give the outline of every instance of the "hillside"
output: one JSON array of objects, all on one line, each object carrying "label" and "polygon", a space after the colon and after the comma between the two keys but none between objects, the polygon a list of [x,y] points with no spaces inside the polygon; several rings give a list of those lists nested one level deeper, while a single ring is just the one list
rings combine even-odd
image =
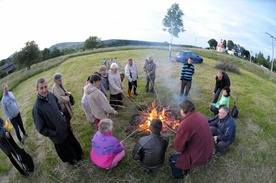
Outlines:
[{"label": "hillside", "polygon": [[[59,63],[30,76],[14,86],[12,90],[20,107],[23,121],[30,137],[25,139],[24,149],[34,158],[35,166],[35,172],[25,179],[14,169],[6,156],[1,151],[0,156],[1,161],[0,170],[1,181],[18,182],[119,182],[173,182],[172,178],[168,176],[169,168],[167,159],[174,153],[173,146],[174,135],[170,133],[170,144],[167,151],[165,165],[159,170],[155,171],[151,174],[146,174],[132,158],[132,150],[140,135],[134,135],[125,141],[126,157],[119,163],[117,167],[109,170],[98,169],[90,160],[89,155],[91,148],[91,139],[95,132],[95,126],[87,122],[81,105],[82,89],[88,75],[99,69],[100,63],[103,58],[117,58],[120,66],[119,72],[123,72],[127,58],[132,57],[137,65],[139,72],[138,90],[139,96],[133,99],[124,98],[125,108],[119,110],[119,116],[109,116],[114,122],[114,130],[113,135],[122,140],[128,135],[124,132],[131,116],[138,113],[135,106],[142,105],[150,106],[154,100],[165,106],[170,105],[170,109],[179,112],[179,77],[182,64],[168,61],[168,54],[167,47],[145,47],[141,49],[133,47],[126,48],[122,47],[115,50],[105,50],[67,57],[63,57],[48,63]],[[253,64],[228,55],[201,49],[192,49],[204,57],[204,63],[195,65],[195,73],[189,97],[195,104],[196,110],[207,116],[212,116],[209,106],[213,97],[212,92],[214,85],[214,78],[218,70],[214,68],[218,60],[226,60],[239,66],[242,74],[240,75],[228,72],[232,84],[231,106],[235,101],[240,111],[240,116],[236,121],[237,127],[236,142],[230,146],[227,154],[220,158],[213,158],[207,166],[194,168],[182,182],[275,182],[276,142],[275,144],[276,126],[275,122],[276,116],[276,93],[275,74],[271,75],[269,71],[265,71]],[[76,103],[73,107],[74,115],[71,121],[75,135],[80,142],[84,152],[84,159],[75,166],[63,163],[58,157],[51,141],[38,133],[34,126],[31,111],[36,98],[35,83],[38,78],[43,77],[48,80],[49,90],[53,84],[53,76],[56,71],[63,74],[65,87],[74,95]],[[144,92],[145,76],[143,69],[144,60],[148,55],[152,56],[157,66],[157,75],[155,87],[156,95],[151,95]],[[17,82],[19,78],[25,78],[26,71],[18,71],[0,82]],[[43,65],[32,65],[31,70],[39,70],[39,67],[48,67],[47,63]],[[124,80],[124,92],[127,93],[127,81]],[[172,55],[181,49],[174,47]],[[1,108],[0,115],[6,119]],[[15,139],[15,132],[12,132]]]}]

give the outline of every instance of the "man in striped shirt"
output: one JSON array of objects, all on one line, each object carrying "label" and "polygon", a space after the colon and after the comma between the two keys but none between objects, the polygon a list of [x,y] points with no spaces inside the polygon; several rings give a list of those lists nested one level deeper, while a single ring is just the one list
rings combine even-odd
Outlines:
[{"label": "man in striped shirt", "polygon": [[[181,84],[180,95],[180,100],[186,100],[188,96],[189,92],[191,88],[192,81],[192,77],[194,73],[195,69],[193,64],[192,63],[193,59],[190,57],[187,62],[187,63],[184,64],[182,68],[180,80]],[[184,90],[186,86],[185,94],[184,95]]]}]

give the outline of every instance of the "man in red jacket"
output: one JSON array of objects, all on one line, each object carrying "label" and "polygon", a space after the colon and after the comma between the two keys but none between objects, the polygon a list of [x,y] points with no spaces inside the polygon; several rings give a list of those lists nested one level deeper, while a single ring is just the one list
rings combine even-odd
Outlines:
[{"label": "man in red jacket", "polygon": [[[170,157],[169,160],[171,168],[171,176],[175,178],[179,179],[183,178],[186,173],[192,168],[196,166],[203,166],[207,164],[212,157],[212,155],[214,148],[214,143],[212,135],[209,126],[208,121],[206,117],[200,113],[195,111],[194,104],[188,100],[184,100],[180,105],[180,112],[184,119],[180,122],[174,143],[174,149],[180,154],[175,154]],[[184,169],[184,174],[182,173]]]}]

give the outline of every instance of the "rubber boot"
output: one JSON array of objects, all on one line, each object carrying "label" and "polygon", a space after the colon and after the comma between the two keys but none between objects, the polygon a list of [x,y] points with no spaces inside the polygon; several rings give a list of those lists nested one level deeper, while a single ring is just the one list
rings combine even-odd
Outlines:
[{"label": "rubber boot", "polygon": [[131,99],[132,97],[131,96],[131,92],[132,91],[128,90],[128,95]]}]

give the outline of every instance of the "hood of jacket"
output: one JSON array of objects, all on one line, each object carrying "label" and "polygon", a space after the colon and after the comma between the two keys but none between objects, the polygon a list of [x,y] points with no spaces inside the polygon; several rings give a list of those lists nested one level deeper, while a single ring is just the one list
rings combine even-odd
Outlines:
[{"label": "hood of jacket", "polygon": [[88,84],[84,87],[84,91],[86,95],[88,95],[92,93],[97,90],[99,89],[96,87],[96,85],[90,83]]}]

